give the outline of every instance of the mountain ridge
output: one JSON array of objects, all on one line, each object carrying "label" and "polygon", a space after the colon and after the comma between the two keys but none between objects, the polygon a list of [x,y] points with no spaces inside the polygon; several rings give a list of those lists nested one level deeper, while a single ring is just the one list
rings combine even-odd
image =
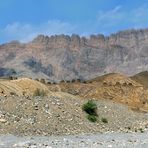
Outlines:
[{"label": "mountain ridge", "polygon": [[[142,29],[136,30],[132,29],[132,30],[121,31],[116,33],[109,36],[105,36],[101,34],[96,35],[92,35],[88,38],[89,37],[81,37],[78,35],[74,34],[70,36],[66,35],[56,35],[48,37],[49,36],[40,35],[30,42],[26,43],[22,43],[15,41],[8,43],[0,45],[0,68],[5,69],[10,72],[5,73],[2,75],[12,75],[12,73],[9,69],[13,69],[15,71],[13,75],[20,77],[28,77],[37,78],[41,77],[55,81],[63,80],[80,79],[89,79],[99,75],[116,72],[125,74],[129,75],[133,75],[139,72],[148,70],[148,29]],[[1,70],[0,73],[1,76]]]}]

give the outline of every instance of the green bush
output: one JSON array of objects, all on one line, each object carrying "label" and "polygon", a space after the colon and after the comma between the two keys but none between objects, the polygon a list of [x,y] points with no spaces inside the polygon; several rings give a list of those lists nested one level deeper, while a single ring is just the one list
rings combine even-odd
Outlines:
[{"label": "green bush", "polygon": [[139,131],[142,133],[144,133],[144,130],[141,128],[139,128]]},{"label": "green bush", "polygon": [[40,79],[40,82],[44,84],[46,83],[45,79]]},{"label": "green bush", "polygon": [[94,115],[92,115],[88,114],[87,117],[88,120],[92,122],[96,122],[97,121],[97,117]]},{"label": "green bush", "polygon": [[103,123],[108,123],[108,120],[107,119],[102,117],[101,120]]},{"label": "green bush", "polygon": [[82,110],[89,114],[90,115],[91,115],[97,116],[97,107],[96,103],[91,100],[90,100],[82,106]]},{"label": "green bush", "polygon": [[46,96],[46,92],[44,90],[40,90],[38,87],[34,92],[33,96],[42,96],[42,97]]},{"label": "green bush", "polygon": [[10,92],[10,95],[16,96],[18,95],[14,92]]},{"label": "green bush", "polygon": [[97,112],[97,107],[96,103],[91,100],[90,100],[82,106],[82,110],[86,112],[88,115],[87,114],[87,119],[92,122],[96,122],[97,120],[98,115]]}]

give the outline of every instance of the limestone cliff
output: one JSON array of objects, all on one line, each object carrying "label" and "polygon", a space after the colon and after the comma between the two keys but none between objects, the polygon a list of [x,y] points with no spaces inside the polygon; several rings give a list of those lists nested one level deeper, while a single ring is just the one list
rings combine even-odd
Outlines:
[{"label": "limestone cliff", "polygon": [[[116,72],[131,75],[135,74],[139,72],[148,70],[148,29],[139,30],[132,30],[122,31],[111,35],[107,37],[100,34],[96,35],[92,35],[89,37],[81,37],[78,35],[74,34],[70,36],[66,35],[55,35],[50,37],[42,35],[37,36],[34,40],[28,43],[24,44],[20,43],[16,41],[1,45],[0,46],[0,69],[3,69],[3,72],[0,71],[0,75],[8,75],[13,74],[21,77],[22,76],[32,77],[35,78],[40,77],[58,81],[64,79],[73,79],[77,78],[82,79],[88,79],[106,73]],[[5,68],[6,74],[4,71]]]}]

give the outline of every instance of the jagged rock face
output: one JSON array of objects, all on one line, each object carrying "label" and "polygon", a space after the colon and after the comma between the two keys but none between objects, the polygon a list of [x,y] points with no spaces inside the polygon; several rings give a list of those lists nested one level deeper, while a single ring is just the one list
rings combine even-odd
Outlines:
[{"label": "jagged rock face", "polygon": [[[88,79],[105,73],[116,72],[124,73],[130,75],[135,74],[139,72],[148,70],[148,29],[143,30],[134,30],[122,31],[115,34],[110,35],[108,38],[103,35],[92,35],[88,38],[79,36],[75,34],[71,36],[65,35],[57,35],[49,37],[48,36],[40,35],[31,42],[26,44],[22,44],[18,42],[13,42],[6,44],[0,45],[0,67],[9,71],[9,69],[14,69],[17,76],[26,76],[35,78],[40,77],[48,78],[52,80],[73,79],[77,78],[84,79]],[[33,64],[33,67],[29,66]],[[32,61],[33,63],[28,63]]]}]

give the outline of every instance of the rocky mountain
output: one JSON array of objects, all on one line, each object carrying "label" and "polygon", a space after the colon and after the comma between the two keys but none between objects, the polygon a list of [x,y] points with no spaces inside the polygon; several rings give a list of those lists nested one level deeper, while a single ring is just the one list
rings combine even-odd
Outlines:
[{"label": "rocky mountain", "polygon": [[37,36],[34,40],[28,43],[22,43],[15,41],[8,43],[0,45],[0,76],[5,76],[14,75],[20,77],[44,78],[56,81],[62,80],[81,79],[87,79],[92,78],[96,76],[108,73],[114,73],[114,72],[127,74],[128,75],[132,75],[142,71],[148,71],[148,29],[141,29],[139,30],[131,30],[121,31],[117,33],[111,35],[107,37],[101,34],[97,35],[92,35],[89,37],[81,37],[74,34],[70,36],[66,35],[55,35],[50,37],[42,35]]}]

